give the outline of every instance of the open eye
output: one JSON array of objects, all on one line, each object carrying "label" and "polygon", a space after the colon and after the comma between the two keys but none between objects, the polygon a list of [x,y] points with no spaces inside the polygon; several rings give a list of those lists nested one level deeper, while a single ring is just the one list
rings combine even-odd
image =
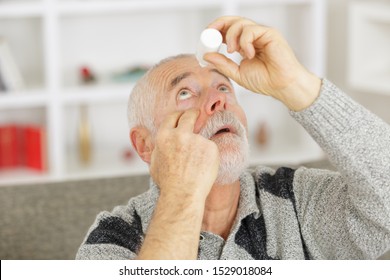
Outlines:
[{"label": "open eye", "polygon": [[178,96],[178,100],[185,100],[191,97],[192,96],[191,92],[187,89],[183,89],[179,91]]},{"label": "open eye", "polygon": [[230,92],[230,88],[229,87],[224,85],[220,85],[218,88],[218,90],[225,93],[229,93]]}]

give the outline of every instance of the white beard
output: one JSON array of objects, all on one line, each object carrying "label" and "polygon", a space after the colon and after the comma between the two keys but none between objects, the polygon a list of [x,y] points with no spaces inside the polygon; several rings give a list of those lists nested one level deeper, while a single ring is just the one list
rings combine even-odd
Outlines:
[{"label": "white beard", "polygon": [[247,167],[249,159],[249,145],[246,137],[242,138],[237,135],[228,133],[230,134],[218,136],[217,139],[213,140],[217,145],[220,153],[220,163],[217,178],[215,183],[219,185],[223,185],[230,184],[238,180],[240,176]]},{"label": "white beard", "polygon": [[[220,166],[215,184],[222,185],[230,184],[238,180],[243,171],[247,168],[249,159],[249,146],[245,128],[235,115],[233,113],[226,111],[222,111],[214,114],[208,121],[205,126],[200,132],[201,135],[217,144],[220,155]],[[237,134],[231,133],[226,133],[219,135],[214,135],[218,129],[225,125],[230,125],[235,128]]]}]

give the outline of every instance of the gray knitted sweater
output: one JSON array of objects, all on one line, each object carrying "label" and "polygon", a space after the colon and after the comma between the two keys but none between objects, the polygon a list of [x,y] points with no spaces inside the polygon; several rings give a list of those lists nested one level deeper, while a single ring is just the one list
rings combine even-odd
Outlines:
[{"label": "gray knitted sweater", "polygon": [[[353,101],[328,81],[324,79],[319,97],[313,105],[301,112],[291,112],[292,116],[303,126],[320,145],[339,172],[302,168],[295,170],[288,168],[280,168],[276,170],[260,166],[252,172],[246,172],[240,177],[241,189],[238,213],[230,234],[226,240],[210,232],[201,232],[198,259],[375,259],[390,249],[390,127],[374,115]],[[77,259],[134,259],[142,244],[159,195],[158,187],[152,183],[149,191],[131,199],[126,206],[118,206],[111,212],[101,212],[90,229],[77,254]]]}]

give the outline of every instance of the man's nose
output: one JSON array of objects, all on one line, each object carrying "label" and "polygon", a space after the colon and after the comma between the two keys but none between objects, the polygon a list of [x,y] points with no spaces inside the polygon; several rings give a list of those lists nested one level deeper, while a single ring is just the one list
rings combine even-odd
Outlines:
[{"label": "man's nose", "polygon": [[219,111],[222,111],[226,109],[227,101],[226,93],[221,92],[216,89],[212,88],[210,88],[205,92],[203,101],[201,101],[201,103],[200,108],[201,112],[195,124],[194,131],[194,133],[199,133],[199,132],[204,126],[208,120],[210,116]]},{"label": "man's nose", "polygon": [[211,115],[215,113],[216,112],[221,111],[226,109],[226,94],[217,90],[218,89],[209,89],[206,96],[206,100],[204,106],[204,111],[205,111],[207,115]]}]

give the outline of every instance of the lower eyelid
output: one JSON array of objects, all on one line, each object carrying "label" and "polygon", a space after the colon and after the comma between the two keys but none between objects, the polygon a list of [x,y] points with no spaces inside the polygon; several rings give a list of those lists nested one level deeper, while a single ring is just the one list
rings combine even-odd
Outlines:
[{"label": "lower eyelid", "polygon": [[193,107],[192,104],[193,103],[185,102],[181,102],[181,103],[177,105],[177,108],[180,110],[187,110]]}]

